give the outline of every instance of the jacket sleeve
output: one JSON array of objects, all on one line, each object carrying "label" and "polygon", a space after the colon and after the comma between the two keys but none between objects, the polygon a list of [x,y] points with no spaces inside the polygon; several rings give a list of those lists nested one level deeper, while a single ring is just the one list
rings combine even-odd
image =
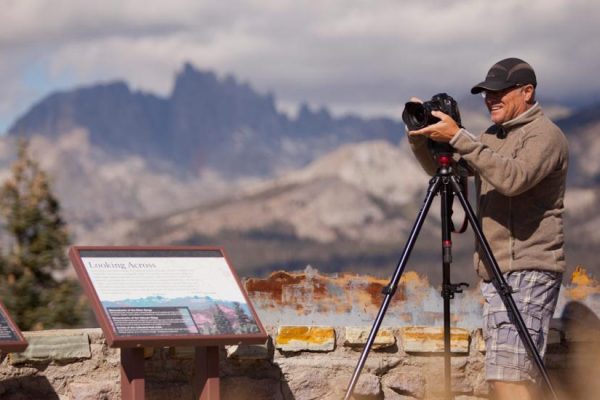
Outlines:
[{"label": "jacket sleeve", "polygon": [[451,143],[460,155],[473,167],[483,180],[487,181],[499,192],[508,197],[516,196],[530,189],[556,169],[563,154],[563,145],[560,141],[559,137],[551,132],[530,132],[522,137],[510,156],[506,156],[492,150],[478,139],[463,129],[452,139]]},{"label": "jacket sleeve", "polygon": [[427,142],[427,138],[423,136],[409,136],[407,133],[408,140],[412,150],[421,166],[425,171],[425,172],[431,176],[435,175],[437,168],[437,164],[432,155],[428,147]]}]

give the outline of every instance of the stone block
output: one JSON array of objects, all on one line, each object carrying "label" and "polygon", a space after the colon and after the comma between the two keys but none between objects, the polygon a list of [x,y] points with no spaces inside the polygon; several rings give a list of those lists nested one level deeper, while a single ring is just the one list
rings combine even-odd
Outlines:
[{"label": "stone block", "polygon": [[144,357],[145,359],[149,359],[153,357],[155,350],[154,348],[148,347],[144,347]]},{"label": "stone block", "polygon": [[[412,326],[401,328],[401,335],[404,351],[410,353],[419,353],[444,352],[444,331],[443,327],[434,327]],[[458,353],[469,353],[469,343],[470,335],[468,330],[461,328],[452,327],[450,334],[450,342],[451,352]]]},{"label": "stone block", "polygon": [[382,392],[382,388],[381,383],[379,377],[373,374],[369,373],[362,373],[359,378],[354,389],[354,395],[363,398],[378,398]]},{"label": "stone block", "polygon": [[230,359],[241,360],[270,360],[272,357],[272,343],[270,339],[264,344],[260,345],[249,345],[245,344],[226,346],[227,357]]},{"label": "stone block", "polygon": [[9,362],[14,365],[29,362],[45,362],[56,361],[63,362],[81,359],[87,359],[91,358],[91,350],[88,333],[78,333],[74,334],[66,330],[62,331],[52,331],[24,332],[23,334],[29,344],[26,350],[20,353],[9,353]]},{"label": "stone block", "polygon": [[422,373],[412,370],[406,371],[393,372],[384,376],[382,383],[385,388],[389,388],[399,395],[408,395],[412,397],[421,398],[425,395],[425,386],[426,380]]},{"label": "stone block", "polygon": [[279,367],[282,373],[281,386],[285,399],[325,399],[330,398],[338,400],[343,398],[343,392],[346,388],[351,376],[352,367],[348,365],[347,369],[340,366],[339,362],[346,362],[332,354],[331,356],[322,354],[304,354],[291,357],[281,357],[275,361],[275,365]]},{"label": "stone block", "polygon": [[474,331],[473,332],[472,336],[473,348],[481,353],[485,353],[486,351],[486,347],[482,329],[480,328],[479,328]]},{"label": "stone block", "polygon": [[278,333],[275,342],[276,348],[284,352],[297,352],[306,351],[329,352],[335,350],[335,331],[333,327],[307,326],[279,326]]},{"label": "stone block", "polygon": [[[355,327],[346,327],[345,332],[345,337],[344,346],[351,347],[358,347],[362,348],[366,343],[371,330],[371,328]],[[379,329],[379,330],[373,343],[372,349],[377,350],[392,347],[396,344],[396,339],[391,329],[387,328]]]},{"label": "stone block", "polygon": [[68,400],[111,400],[120,398],[120,387],[117,382],[109,381],[91,381],[89,382],[74,382],[69,384],[68,389]]},{"label": "stone block", "polygon": [[221,399],[250,400],[256,400],[260,399],[271,400],[284,400],[281,391],[281,384],[278,380],[270,379],[253,379],[246,377],[227,377],[222,379],[221,380]]},{"label": "stone block", "polygon": [[185,360],[190,359],[194,359],[195,355],[195,347],[191,347],[187,346],[186,347],[180,346],[175,346],[173,347],[169,347],[169,357],[173,359]]},{"label": "stone block", "polygon": [[414,400],[415,398],[416,397],[405,395],[400,394],[389,388],[383,387],[384,400]]},{"label": "stone block", "polygon": [[563,325],[564,341],[571,343],[586,343],[600,343],[600,330],[596,326],[592,326],[576,321],[569,321]]},{"label": "stone block", "polygon": [[548,336],[548,340],[547,342],[548,346],[553,345],[558,345],[562,343],[562,333],[560,330],[551,328],[549,330]]}]

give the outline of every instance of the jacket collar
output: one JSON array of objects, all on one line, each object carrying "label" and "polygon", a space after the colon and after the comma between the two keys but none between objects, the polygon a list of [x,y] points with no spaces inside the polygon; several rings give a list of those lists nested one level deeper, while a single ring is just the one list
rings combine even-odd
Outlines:
[{"label": "jacket collar", "polygon": [[523,113],[519,115],[513,119],[502,124],[503,130],[507,132],[519,127],[525,125],[542,116],[543,112],[538,102],[536,102],[532,107]]}]

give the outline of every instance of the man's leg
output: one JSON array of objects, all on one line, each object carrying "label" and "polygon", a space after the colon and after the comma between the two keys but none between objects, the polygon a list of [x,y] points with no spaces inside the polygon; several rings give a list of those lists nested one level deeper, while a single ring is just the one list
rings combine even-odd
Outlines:
[{"label": "man's leg", "polygon": [[497,400],[535,400],[540,399],[539,392],[534,384],[526,381],[518,382],[492,381],[495,397],[493,397]]},{"label": "man's leg", "polygon": [[[485,299],[484,308],[484,335],[486,342],[486,379],[493,384],[498,399],[538,399],[537,385],[529,383],[535,381],[539,378],[537,370],[529,358],[510,316],[507,312],[502,300],[491,283],[482,283],[482,293]],[[543,357],[545,351],[548,331],[550,320],[554,312],[560,286],[560,274],[531,270],[533,271],[517,271],[504,275],[507,281],[514,291],[512,295],[539,353]]]}]

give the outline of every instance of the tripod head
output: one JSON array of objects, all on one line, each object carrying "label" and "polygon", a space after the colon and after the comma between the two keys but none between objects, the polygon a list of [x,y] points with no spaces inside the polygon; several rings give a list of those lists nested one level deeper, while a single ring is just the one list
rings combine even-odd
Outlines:
[{"label": "tripod head", "polygon": [[[453,156],[453,148],[449,145],[446,146],[443,151],[433,152],[433,155],[438,164],[438,170],[436,175],[442,176],[442,179],[447,179],[451,175],[456,177],[461,187],[461,191],[465,197],[468,197],[468,185],[467,178],[469,174],[470,168],[466,162],[462,158],[457,161]],[[468,220],[466,214],[458,231],[450,218],[450,223],[451,231],[454,233],[460,234],[465,232],[468,226]],[[448,203],[447,205],[450,215],[452,214],[452,206],[454,197],[453,193],[449,193],[447,199]]]}]

